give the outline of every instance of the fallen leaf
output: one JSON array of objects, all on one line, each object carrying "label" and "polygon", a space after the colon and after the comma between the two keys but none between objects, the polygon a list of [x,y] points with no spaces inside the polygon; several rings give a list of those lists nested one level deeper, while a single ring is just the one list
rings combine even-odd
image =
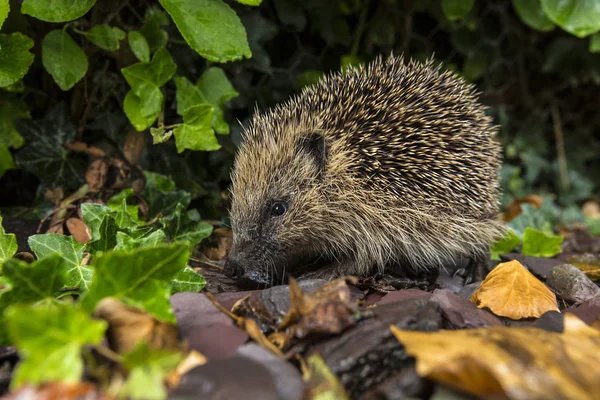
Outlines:
[{"label": "fallen leaf", "polygon": [[210,240],[213,246],[203,248],[202,252],[205,256],[211,260],[216,261],[220,261],[224,259],[228,254],[232,244],[232,231],[228,229],[217,228],[214,229],[212,234]]},{"label": "fallen leaf", "polygon": [[94,316],[106,320],[109,325],[107,332],[107,338],[112,349],[119,353],[123,353],[131,351],[140,341],[145,341],[151,349],[179,349],[181,346],[179,342],[179,334],[177,326],[165,322],[159,321],[146,312],[137,308],[127,306],[117,299],[108,297],[100,301],[95,310]]},{"label": "fallen leaf", "polygon": [[52,189],[47,189],[44,193],[44,198],[55,205],[58,205],[64,197],[64,191],[61,187],[57,187]]},{"label": "fallen leaf", "polygon": [[86,244],[87,242],[91,240],[91,232],[88,226],[81,219],[77,218],[69,218],[66,222],[67,227],[69,231],[76,241],[82,244]]},{"label": "fallen leaf", "polygon": [[330,399],[345,400],[350,399],[343,386],[321,357],[317,353],[310,356],[305,363],[301,363],[303,375],[303,378],[307,385],[303,398],[315,400],[326,400]]},{"label": "fallen leaf", "polygon": [[600,219],[600,205],[597,201],[591,200],[585,202],[582,206],[582,211],[585,216],[589,218],[596,219]]},{"label": "fallen leaf", "polygon": [[5,400],[55,400],[59,399],[70,400],[107,400],[112,397],[100,393],[97,387],[90,383],[83,382],[71,384],[56,382],[44,384],[37,388],[30,386],[24,386],[17,391],[11,393],[2,398]]},{"label": "fallen leaf", "polygon": [[600,259],[591,254],[583,254],[581,255],[574,255],[568,259],[568,262],[576,267],[586,274],[588,278],[596,282],[600,282]]},{"label": "fallen leaf", "polygon": [[547,311],[559,311],[555,294],[551,291],[518,261],[514,260],[500,264],[492,270],[471,297],[470,301],[474,303],[480,308],[487,307],[496,315],[510,318],[515,320],[532,317],[538,318]]},{"label": "fallen leaf", "polygon": [[177,387],[181,379],[181,377],[191,370],[198,366],[206,364],[208,360],[204,355],[192,349],[187,355],[178,365],[176,369],[167,375],[166,380],[167,386],[172,388]]},{"label": "fallen leaf", "polygon": [[86,172],[85,177],[86,182],[89,188],[89,191],[93,193],[99,192],[106,184],[106,179],[108,171],[108,163],[103,157],[92,162],[89,166]]},{"label": "fallen leaf", "polygon": [[530,204],[539,209],[543,202],[543,200],[540,196],[534,195],[530,195],[525,197],[517,199],[509,206],[508,211],[504,215],[504,219],[507,223],[522,213],[521,206],[523,204]]},{"label": "fallen leaf", "polygon": [[457,389],[483,398],[506,397],[513,399],[546,399],[550,398],[595,399],[600,398],[600,332],[590,327],[572,314],[565,314],[564,333],[551,332],[535,328],[495,327],[466,330],[440,331],[431,333],[401,330],[391,324],[390,328],[409,354],[415,357],[417,373],[421,376],[436,380]]}]

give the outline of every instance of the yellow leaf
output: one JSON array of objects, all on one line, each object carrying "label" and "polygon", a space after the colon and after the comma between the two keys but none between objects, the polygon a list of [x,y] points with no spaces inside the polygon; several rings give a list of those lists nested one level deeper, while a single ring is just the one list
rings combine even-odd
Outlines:
[{"label": "yellow leaf", "polygon": [[481,308],[487,307],[496,315],[510,318],[515,320],[532,317],[538,318],[547,311],[559,311],[555,294],[532,274],[517,260],[500,264],[489,273],[478,289],[469,300]]},{"label": "yellow leaf", "polygon": [[391,325],[392,332],[403,345],[408,353],[416,358],[416,371],[421,376],[436,380],[454,388],[485,398],[505,396],[514,399],[548,399],[553,398],[596,399],[600,397],[600,332],[588,326],[572,314],[566,314],[563,334],[532,328],[493,327],[467,330],[428,332],[404,331]]},{"label": "yellow leaf", "polygon": [[349,400],[349,397],[344,388],[334,373],[333,373],[319,354],[313,354],[308,357],[307,363],[301,363],[303,371],[303,378],[308,387],[308,392],[304,398],[315,400]]}]

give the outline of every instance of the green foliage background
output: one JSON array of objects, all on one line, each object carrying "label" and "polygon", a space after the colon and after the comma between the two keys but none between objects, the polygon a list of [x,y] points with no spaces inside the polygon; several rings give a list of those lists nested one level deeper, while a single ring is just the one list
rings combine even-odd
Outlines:
[{"label": "green foliage background", "polygon": [[126,134],[133,129],[150,131],[141,163],[144,169],[171,176],[207,217],[220,218],[226,214],[226,191],[230,166],[243,127],[255,110],[276,104],[327,72],[369,60],[392,51],[419,59],[434,58],[479,85],[483,99],[502,128],[500,138],[505,148],[504,201],[540,190],[558,194],[560,202],[566,206],[592,196],[600,184],[599,119],[595,103],[600,75],[599,6],[593,1],[518,0],[508,1],[442,0],[417,1],[321,0],[280,0],[258,1],[123,1],[115,4],[90,0],[75,2],[80,7],[65,7],[72,2],[61,0],[50,11],[41,0],[0,1],[0,115],[0,174],[4,174],[1,183],[20,196],[2,201],[1,207],[27,206],[48,187],[60,186],[71,191],[82,185],[87,158],[61,147],[65,142],[82,141],[113,153],[122,152]]}]

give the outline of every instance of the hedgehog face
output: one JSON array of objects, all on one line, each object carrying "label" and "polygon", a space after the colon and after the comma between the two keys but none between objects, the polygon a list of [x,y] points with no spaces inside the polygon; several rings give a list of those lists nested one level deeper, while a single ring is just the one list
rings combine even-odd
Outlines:
[{"label": "hedgehog face", "polygon": [[[324,138],[321,134],[312,133],[299,136],[291,149],[289,144],[282,141],[264,139],[260,141],[249,138],[238,153],[232,177],[232,195],[231,218],[233,234],[233,243],[226,265],[226,272],[237,278],[243,277],[256,282],[270,284],[283,281],[286,273],[312,256],[312,249],[307,247],[307,243],[314,243],[311,230],[323,209],[319,183],[326,163]],[[241,175],[237,171],[251,171],[252,175],[247,174]]]}]

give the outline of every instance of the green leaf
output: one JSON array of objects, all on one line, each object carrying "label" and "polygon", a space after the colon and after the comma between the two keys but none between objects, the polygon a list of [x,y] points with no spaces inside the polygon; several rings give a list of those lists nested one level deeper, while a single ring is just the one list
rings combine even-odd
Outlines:
[{"label": "green leaf", "polygon": [[122,300],[129,305],[144,309],[160,320],[171,322],[175,322],[169,302],[169,285],[174,276],[185,267],[189,257],[189,251],[187,245],[177,244],[136,249],[132,252],[116,251],[107,252],[97,256],[94,262],[95,278],[90,289],[82,300],[84,307],[90,312],[94,310],[97,303],[102,299],[109,296]]},{"label": "green leaf", "polygon": [[297,85],[301,88],[315,84],[321,79],[323,75],[323,71],[313,70],[308,70],[296,76]]},{"label": "green leaf", "polygon": [[[8,15],[10,8],[9,1],[7,0],[0,0],[0,30]],[[1,50],[1,45],[0,48]]]},{"label": "green leaf", "polygon": [[14,161],[12,155],[10,151],[7,147],[0,145],[0,177],[2,177],[7,170],[14,169],[15,167]]},{"label": "green leaf", "polygon": [[151,127],[150,132],[153,138],[153,144],[158,144],[167,142],[172,136],[173,134],[173,130],[171,129],[168,130],[163,127],[158,128]]},{"label": "green leaf", "polygon": [[212,232],[212,225],[200,221],[200,216],[196,210],[190,210],[186,213],[183,212],[185,208],[182,204],[178,204],[174,212],[170,215],[159,220],[164,228],[168,238],[174,242],[182,242],[187,243],[190,247],[194,247],[202,240],[210,236]]},{"label": "green leaf", "polygon": [[154,114],[147,116],[143,116],[141,113],[141,101],[139,97],[132,92],[134,91],[129,91],[126,95],[124,99],[123,106],[125,113],[131,123],[137,131],[142,131],[146,129],[152,125],[158,116],[158,112]]},{"label": "green leaf", "polygon": [[4,262],[12,258],[17,251],[18,247],[15,234],[6,234],[4,227],[2,225],[2,217],[0,214],[0,268]]},{"label": "green leaf", "polygon": [[84,345],[93,344],[99,344],[104,336],[107,325],[106,321],[94,320],[87,313],[76,307],[64,304],[48,307],[21,305],[12,307],[7,310],[6,315],[10,337],[19,350],[21,360],[15,369],[10,389],[14,390],[25,384],[37,385],[45,382],[59,382],[75,383],[80,381],[82,377],[84,366],[81,354]]},{"label": "green leaf", "polygon": [[160,3],[171,16],[177,27],[188,44],[202,56],[210,61],[221,62],[240,60],[244,57],[250,58],[252,54],[249,47],[245,29],[240,20],[233,10],[221,0],[159,0]]},{"label": "green leaf", "polygon": [[564,238],[561,236],[553,235],[549,235],[541,231],[529,227],[525,229],[523,239],[522,254],[540,257],[553,257],[561,252],[561,245]]},{"label": "green leaf", "polygon": [[541,31],[549,31],[554,29],[555,25],[546,15],[543,9],[542,10],[541,0],[513,0],[512,3],[515,10],[523,22],[534,29]]},{"label": "green leaf", "polygon": [[123,363],[129,370],[128,378],[120,392],[120,395],[133,399],[163,399],[168,397],[163,383],[164,379],[168,373],[175,369],[183,357],[182,353],[178,351],[161,349],[151,349],[144,341],[136,346],[133,350],[123,355]]},{"label": "green leaf", "polygon": [[[136,129],[141,131],[151,125],[157,117],[162,108],[164,97],[159,89],[175,74],[176,66],[170,55],[164,48],[160,48],[155,54],[150,62],[144,63],[138,63],[122,69],[122,73],[132,89],[127,95],[124,102],[125,111],[128,117]],[[131,96],[132,91],[137,98]]]},{"label": "green leaf", "polygon": [[163,175],[155,173],[149,171],[145,171],[146,186],[140,196],[147,202],[149,209],[149,216],[153,218],[160,212],[162,215],[167,216],[174,212],[178,204],[180,204],[187,208],[191,200],[191,194],[182,190],[176,190],[174,182],[169,178]]},{"label": "green leaf", "polygon": [[84,52],[64,29],[57,29],[48,33],[42,41],[42,62],[45,68],[51,75],[60,88],[65,91],[70,89],[79,81],[84,77],[88,69],[88,61]]},{"label": "green leaf", "polygon": [[26,141],[26,145],[14,155],[18,167],[34,174],[50,187],[60,185],[67,188],[75,188],[81,184],[87,165],[80,156],[65,149],[62,144],[72,142],[75,138],[76,130],[62,102],[42,119],[33,121],[29,120],[20,120],[17,126],[19,131]]},{"label": "green leaf", "polygon": [[187,78],[183,77],[175,77],[174,81],[176,85],[176,92],[177,114],[183,116],[185,110],[190,107],[196,105],[203,104],[207,103],[199,88],[190,82]]},{"label": "green leaf", "polygon": [[443,11],[446,17],[451,21],[459,20],[462,19],[470,12],[474,5],[474,0],[442,0],[442,5]]},{"label": "green leaf", "polygon": [[541,0],[543,10],[550,19],[564,30],[580,38],[583,38],[600,30],[600,2],[593,0]]},{"label": "green leaf", "polygon": [[186,109],[183,116],[184,123],[176,127],[173,132],[175,137],[178,154],[187,149],[192,150],[206,150],[204,151],[218,150],[220,146],[216,138],[212,128],[213,110],[212,106],[204,104],[200,104]]},{"label": "green leaf", "polygon": [[596,33],[590,37],[590,41],[589,50],[592,53],[599,53],[600,51],[600,33]]},{"label": "green leaf", "polygon": [[199,292],[206,286],[206,282],[203,276],[197,273],[192,269],[188,265],[184,269],[179,272],[171,282],[171,294],[182,292]]},{"label": "green leaf", "polygon": [[509,228],[503,238],[502,238],[497,242],[492,245],[491,250],[491,260],[500,260],[499,254],[512,252],[517,246],[521,244],[521,239],[517,233],[513,230]]},{"label": "green leaf", "polygon": [[119,228],[126,230],[134,229],[139,225],[138,214],[138,206],[128,206],[126,199],[123,199],[120,206],[116,210],[115,219]]},{"label": "green leaf", "polygon": [[86,243],[86,248],[90,253],[105,252],[111,250],[116,246],[117,242],[116,235],[117,237],[118,226],[117,222],[112,215],[105,215],[98,229],[98,234],[99,238],[90,242]]},{"label": "green leaf", "polygon": [[80,207],[81,209],[83,219],[86,224],[90,229],[92,233],[92,239],[100,239],[100,232],[99,228],[103,220],[106,215],[112,215],[112,210],[108,207],[102,204],[88,203],[82,203]]},{"label": "green leaf", "polygon": [[30,117],[29,110],[26,103],[22,100],[11,97],[7,97],[5,98],[0,98],[0,146],[11,147],[18,149],[24,144],[24,140],[20,133],[16,130],[15,122],[19,119],[29,119]]},{"label": "green leaf", "polygon": [[21,9],[21,13],[26,14],[47,22],[64,22],[74,20],[80,18],[88,12],[97,0],[52,0],[51,4],[48,4],[48,0],[24,0]]},{"label": "green leaf", "polygon": [[261,4],[262,0],[236,0],[238,3],[251,6],[258,6]]},{"label": "green leaf", "polygon": [[126,36],[125,32],[117,27],[112,27],[105,24],[97,25],[84,34],[92,43],[101,48],[108,51],[115,51],[119,49],[120,45],[120,40],[123,40]]},{"label": "green leaf", "polygon": [[150,62],[150,48],[148,42],[142,33],[138,31],[130,31],[128,34],[128,41],[130,48],[135,56],[142,62]]},{"label": "green leaf", "polygon": [[40,234],[31,236],[27,239],[29,245],[39,259],[45,258],[47,256],[53,254],[60,254],[65,262],[67,269],[67,277],[65,286],[70,287],[78,287],[83,290],[87,290],[92,282],[92,268],[86,265],[81,265],[83,257],[83,246],[79,243],[71,236],[60,235],[59,234]]},{"label": "green leaf", "polygon": [[196,86],[199,88],[205,100],[205,102],[212,105],[214,109],[213,126],[216,131],[221,134],[229,134],[229,126],[224,118],[224,103],[229,100],[239,95],[239,94],[232,86],[224,71],[218,67],[211,67],[202,74]]},{"label": "green leaf", "polygon": [[6,87],[16,82],[24,77],[33,61],[34,55],[29,51],[33,46],[33,41],[28,37],[19,32],[16,32],[8,35],[4,34],[0,34],[0,87]]},{"label": "green leaf", "polygon": [[157,49],[166,45],[168,40],[168,34],[160,27],[169,25],[170,20],[167,14],[157,6],[151,6],[146,9],[144,17],[144,22],[140,30],[140,31],[147,41],[151,52],[157,51]]},{"label": "green leaf", "polygon": [[138,238],[135,238],[123,232],[117,232],[117,243],[114,250],[119,250],[130,251],[134,250],[138,248],[147,247],[152,247],[161,244],[165,244],[167,240],[166,236],[163,230],[159,229],[152,232],[148,235],[142,236]]}]

